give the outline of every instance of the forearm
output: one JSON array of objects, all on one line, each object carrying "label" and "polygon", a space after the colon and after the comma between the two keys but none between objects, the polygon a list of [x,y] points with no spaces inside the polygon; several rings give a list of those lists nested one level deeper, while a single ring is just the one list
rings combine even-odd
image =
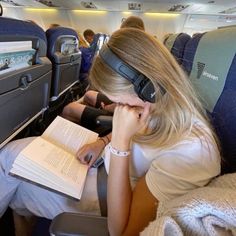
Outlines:
[{"label": "forearm", "polygon": [[[111,157],[110,164],[108,180],[108,223],[109,231],[112,236],[121,236],[124,231],[128,223],[130,211],[130,207],[132,198],[132,192],[130,184],[129,173],[129,157],[119,157],[111,153]],[[130,148],[128,147],[122,147],[118,150],[127,150]]]}]

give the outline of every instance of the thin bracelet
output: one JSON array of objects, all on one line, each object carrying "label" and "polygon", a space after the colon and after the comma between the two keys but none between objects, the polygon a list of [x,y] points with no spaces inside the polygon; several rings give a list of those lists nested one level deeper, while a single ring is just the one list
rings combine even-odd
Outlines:
[{"label": "thin bracelet", "polygon": [[110,142],[108,146],[110,151],[110,152],[118,157],[128,157],[130,155],[130,151],[121,151],[116,149],[112,147],[111,143]]},{"label": "thin bracelet", "polygon": [[107,140],[108,141],[107,145],[110,141],[107,135],[105,136],[104,136]]},{"label": "thin bracelet", "polygon": [[99,140],[101,140],[104,144],[104,148],[107,144],[103,138],[99,138]]}]

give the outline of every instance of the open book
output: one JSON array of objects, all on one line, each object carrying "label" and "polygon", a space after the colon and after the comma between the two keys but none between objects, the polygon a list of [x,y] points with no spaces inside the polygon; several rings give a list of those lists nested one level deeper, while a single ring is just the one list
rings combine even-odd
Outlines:
[{"label": "open book", "polygon": [[86,144],[96,141],[98,134],[58,116],[50,125],[41,136],[36,138],[17,155],[10,173],[32,182],[77,199],[81,198],[82,193],[88,169],[88,166],[80,163],[75,157],[75,155],[79,148]]}]

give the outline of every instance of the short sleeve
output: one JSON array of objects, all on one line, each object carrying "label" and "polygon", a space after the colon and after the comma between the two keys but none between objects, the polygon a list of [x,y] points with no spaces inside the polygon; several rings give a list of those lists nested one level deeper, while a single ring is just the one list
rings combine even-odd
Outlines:
[{"label": "short sleeve", "polygon": [[212,178],[220,173],[220,168],[219,153],[207,145],[207,147],[199,142],[194,142],[192,143],[184,143],[180,145],[174,149],[162,154],[162,155],[153,161],[146,175],[146,182],[149,189],[154,196],[160,201],[168,200],[177,197],[186,193],[198,187],[201,187],[207,184]]}]

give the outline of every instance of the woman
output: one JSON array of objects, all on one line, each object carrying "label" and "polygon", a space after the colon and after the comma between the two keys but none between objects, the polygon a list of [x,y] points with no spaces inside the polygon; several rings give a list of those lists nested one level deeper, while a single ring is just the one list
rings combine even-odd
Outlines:
[{"label": "woman", "polygon": [[[153,37],[138,29],[120,29],[111,36],[107,46],[118,58],[147,77],[152,84],[155,96],[155,101],[149,102],[143,100],[134,90],[134,85],[125,78],[114,71],[101,54],[96,59],[90,73],[91,84],[117,105],[114,114],[112,135],[99,140],[91,145],[84,146],[76,155],[82,163],[86,163],[86,157],[89,152],[93,157],[88,164],[91,165],[97,158],[108,138],[112,139],[105,149],[105,164],[108,175],[108,223],[110,235],[137,235],[155,218],[158,202],[174,198],[184,194],[194,189],[205,185],[214,177],[220,173],[220,157],[216,138],[206,118],[199,102],[185,75],[174,59],[165,47]],[[2,212],[8,201],[12,207],[21,213],[26,209],[34,214],[51,218],[63,211],[93,211],[97,210],[95,185],[96,179],[96,171],[91,168],[81,201],[77,203],[51,192],[10,177],[8,173],[15,156],[26,141],[20,141],[10,144],[1,152],[1,189],[5,189],[5,194],[0,193],[0,197]],[[88,206],[85,210],[85,202]]]}]

